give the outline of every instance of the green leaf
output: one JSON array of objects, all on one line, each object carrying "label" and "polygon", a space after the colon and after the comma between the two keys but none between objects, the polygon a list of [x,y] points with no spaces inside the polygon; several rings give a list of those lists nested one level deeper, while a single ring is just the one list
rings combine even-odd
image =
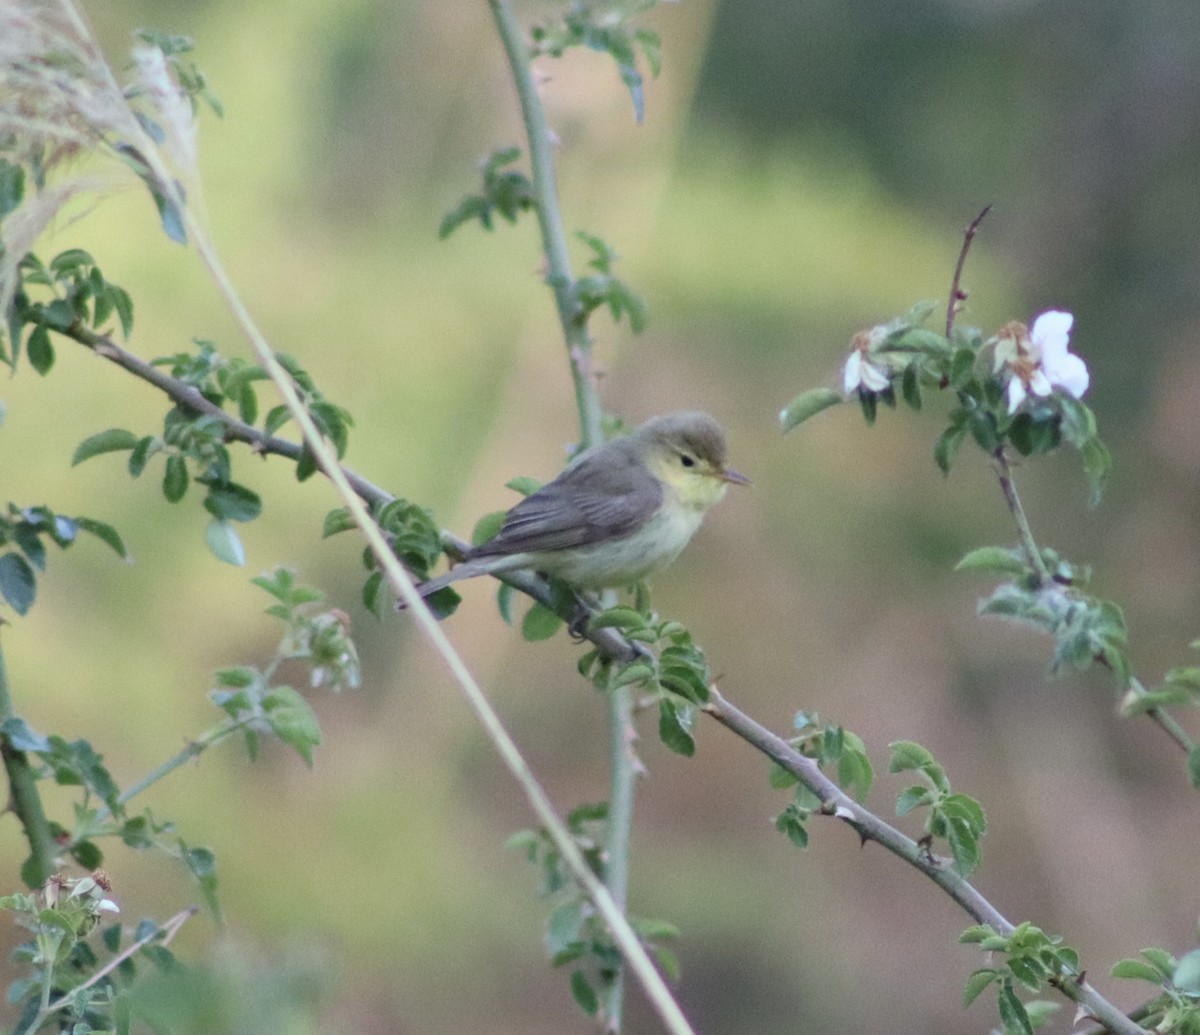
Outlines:
[{"label": "green leaf", "polygon": [[54,351],[46,325],[40,324],[31,331],[27,341],[27,355],[31,365],[38,374],[45,375],[52,368],[54,361]]},{"label": "green leaf", "polygon": [[1110,975],[1117,978],[1141,980],[1157,985],[1161,985],[1164,979],[1157,969],[1145,961],[1134,958],[1126,958],[1115,963],[1110,971]]},{"label": "green leaf", "polygon": [[646,619],[642,614],[632,608],[621,606],[616,606],[591,616],[588,625],[590,630],[596,630],[608,627],[613,627],[623,630],[644,628],[647,624]]},{"label": "green leaf", "polygon": [[147,185],[150,189],[154,201],[159,213],[163,229],[166,234],[171,240],[183,245],[187,245],[187,235],[182,212],[174,202],[154,186],[152,182],[147,178]]},{"label": "green leaf", "polygon": [[4,159],[0,159],[0,219],[8,215],[16,209],[24,199],[25,177],[25,171],[22,166],[12,163]]},{"label": "green leaf", "polygon": [[896,773],[912,770],[922,770],[931,765],[936,765],[934,758],[930,752],[917,743],[909,741],[897,741],[889,745],[892,754],[889,763],[889,772]]},{"label": "green leaf", "polygon": [[975,549],[963,557],[954,568],[955,572],[968,571],[978,571],[1019,576],[1027,574],[1029,569],[1020,550],[991,546]]},{"label": "green leaf", "polygon": [[20,717],[12,716],[4,721],[0,729],[6,739],[13,749],[20,751],[46,752],[51,750],[50,741],[43,735],[35,731]]},{"label": "green leaf", "polygon": [[112,428],[91,436],[83,441],[76,449],[71,462],[73,467],[90,458],[109,452],[131,450],[138,444],[139,438],[133,432],[118,428]]},{"label": "green leaf", "polygon": [[517,476],[505,483],[506,487],[511,489],[517,492],[523,496],[527,496],[541,488],[545,484],[542,480],[529,476]]},{"label": "green leaf", "polygon": [[643,683],[654,678],[654,669],[648,662],[638,661],[626,665],[615,674],[610,685],[611,690],[632,684],[638,684]]},{"label": "green leaf", "polygon": [[794,845],[801,849],[807,849],[809,840],[806,824],[809,813],[795,802],[791,802],[775,820],[775,826],[778,831],[785,834]]},{"label": "green leaf", "polygon": [[599,1000],[586,975],[582,970],[577,969],[572,972],[570,981],[572,996],[579,1007],[588,1017],[594,1017],[599,1009]]},{"label": "green leaf", "polygon": [[167,457],[165,473],[163,483],[163,493],[166,499],[172,503],[179,502],[185,495],[189,481],[186,462],[183,456],[179,454],[172,454]]},{"label": "green leaf", "polygon": [[934,458],[937,465],[944,474],[948,474],[952,463],[966,435],[966,424],[959,426],[951,426],[942,433],[937,440],[934,447]]},{"label": "green leaf", "polygon": [[522,626],[522,637],[529,641],[538,641],[547,639],[553,636],[564,623],[562,619],[554,612],[540,603],[534,603],[523,619]]},{"label": "green leaf", "polygon": [[1001,978],[1001,972],[990,968],[983,968],[974,972],[968,977],[964,991],[963,1000],[964,1008],[970,1005],[987,987]]},{"label": "green leaf", "polygon": [[822,387],[808,390],[798,396],[781,411],[779,417],[782,430],[785,434],[816,414],[843,401],[843,395],[831,389]]},{"label": "green leaf", "polygon": [[934,793],[928,788],[922,785],[913,785],[902,792],[897,796],[896,813],[898,817],[905,816],[914,809],[932,804],[935,799]]},{"label": "green leaf", "polygon": [[256,518],[261,514],[262,506],[259,496],[251,490],[236,483],[229,482],[221,484],[209,484],[208,493],[203,505],[214,517],[227,521],[247,522]]},{"label": "green leaf", "polygon": [[0,556],[0,594],[18,614],[25,615],[32,605],[36,596],[35,574],[26,559],[17,553],[10,552]]},{"label": "green leaf", "polygon": [[686,757],[692,757],[695,753],[695,742],[691,732],[693,714],[690,708],[663,697],[659,702],[659,735],[664,744],[673,751]]},{"label": "green leaf", "polygon": [[311,768],[313,761],[312,748],[321,743],[321,732],[316,716],[306,699],[291,686],[280,686],[272,689],[262,700],[267,720],[273,733],[296,750]]},{"label": "green leaf", "polygon": [[1100,501],[1104,487],[1112,471],[1112,460],[1110,452],[1099,438],[1093,437],[1087,440],[1081,448],[1082,459],[1090,490],[1089,505],[1095,507]]},{"label": "green leaf", "polygon": [[1190,749],[1187,760],[1187,763],[1191,785],[1195,788],[1200,789],[1200,744]]},{"label": "green leaf", "polygon": [[1008,984],[1003,984],[1000,989],[998,1003],[1000,1017],[1007,1035],[1033,1035],[1033,1028],[1024,1006]]},{"label": "green leaf", "polygon": [[234,527],[229,521],[215,519],[206,527],[205,540],[212,553],[220,560],[235,566],[244,566],[246,560],[244,547]]},{"label": "green leaf", "polygon": [[502,511],[496,511],[485,515],[479,519],[472,532],[471,539],[472,545],[477,546],[490,540],[500,531],[506,512]]},{"label": "green leaf", "polygon": [[114,527],[104,522],[95,519],[84,517],[75,518],[78,527],[99,539],[109,546],[123,559],[129,559],[129,555],[121,537]]}]

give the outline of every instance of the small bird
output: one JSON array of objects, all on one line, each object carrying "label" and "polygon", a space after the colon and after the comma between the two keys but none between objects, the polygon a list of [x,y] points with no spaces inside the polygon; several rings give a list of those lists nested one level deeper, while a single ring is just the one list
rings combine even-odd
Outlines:
[{"label": "small bird", "polygon": [[417,586],[424,597],[462,579],[524,568],[558,577],[578,589],[620,588],[632,585],[676,559],[695,533],[707,511],[724,496],[729,484],[749,485],[749,479],[725,465],[726,443],[721,425],[702,412],[677,412],[650,419],[632,433],[585,450],[554,479],[508,510],[495,537],[468,551],[463,561],[446,573]]}]

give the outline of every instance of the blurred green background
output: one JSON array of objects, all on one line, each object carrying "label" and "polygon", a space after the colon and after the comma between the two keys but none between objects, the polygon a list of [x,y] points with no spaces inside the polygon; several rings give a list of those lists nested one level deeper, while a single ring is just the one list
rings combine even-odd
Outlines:
[{"label": "blurred green background", "polygon": [[[1118,466],[1104,505],[1091,512],[1075,455],[1021,464],[1018,481],[1039,539],[1096,568],[1095,589],[1125,605],[1138,670],[1151,684],[1200,630],[1198,277],[1200,273],[1199,7],[1193,3],[762,0],[688,0],[645,19],[664,37],[664,65],[640,127],[609,59],[586,51],[544,66],[567,227],[601,234],[623,255],[619,271],[650,303],[647,333],[596,321],[604,404],[630,421],[679,407],[706,407],[730,429],[732,462],[756,480],[752,493],[731,493],[681,560],[654,582],[656,605],[691,626],[733,701],[783,733],[798,709],[815,710],[863,735],[880,770],[892,739],[920,740],[946,765],[956,789],[982,798],[991,822],[977,883],[1006,915],[1066,936],[1101,989],[1132,1008],[1144,990],[1106,978],[1110,963],[1154,943],[1181,955],[1195,944],[1196,801],[1179,754],[1150,724],[1116,719],[1110,684],[1098,673],[1047,680],[1048,642],[973,614],[986,583],[950,572],[967,548],[1015,539],[989,466],[968,448],[947,480],[929,461],[939,417],[886,411],[872,430],[846,406],[781,439],[775,415],[802,388],[835,383],[851,334],[947,291],[963,228],[986,202],[995,204],[968,262],[969,321],[989,330],[1053,306],[1076,313],[1075,347],[1093,372],[1092,403]],[[53,559],[34,610],[2,631],[18,708],[37,729],[90,738],[123,783],[140,776],[216,718],[206,696],[213,668],[268,657],[277,630],[249,576],[288,563],[352,615],[366,669],[361,692],[316,700],[326,736],[312,771],[275,744],[253,765],[231,744],[152,789],[144,801],[216,855],[232,934],[249,960],[333,968],[339,976],[320,1013],[321,1032],[588,1032],[544,954],[535,871],[502,843],[531,817],[445,674],[403,617],[377,623],[358,606],[359,548],[350,536],[317,540],[332,494],[316,481],[297,486],[285,463],[239,456],[235,476],[265,495],[266,517],[247,527],[248,570],[223,567],[207,553],[198,501],[167,506],[150,475],[132,482],[115,456],[68,468],[76,443],[106,426],[156,431],[164,401],[111,366],[65,344],[48,379],[24,369],[5,385],[0,464],[6,498],[105,519],[119,526],[137,561],[128,567],[92,543]],[[205,205],[222,254],[262,328],[358,420],[347,462],[465,534],[479,514],[511,504],[508,477],[553,474],[576,433],[571,390],[532,222],[435,239],[440,216],[476,184],[479,157],[521,138],[515,97],[484,2],[111,2],[87,11],[118,66],[137,26],[190,34],[227,116],[202,123]],[[700,1032],[982,1031],[996,1022],[992,1003],[960,1009],[962,980],[984,961],[955,940],[969,920],[928,883],[838,825],[814,823],[811,850],[799,854],[770,825],[787,798],[767,787],[765,761],[715,725],[701,722],[696,759],[672,757],[645,726],[631,908],[682,927],[680,1000]],[[491,587],[476,583],[447,627],[562,809],[607,795],[605,702],[577,678],[567,637],[531,646],[496,618]],[[163,238],[145,194],[130,190],[50,235],[43,254],[81,244],[136,301],[133,349],[145,358],[177,351],[198,335],[237,355],[245,349],[194,257]],[[114,846],[105,861],[127,919],[169,915],[199,896],[181,871]],[[12,888],[25,848],[11,815],[0,828],[0,854]],[[201,918],[176,943],[200,959],[216,934]],[[905,781],[882,776],[869,804],[885,815]],[[635,992],[628,1031],[658,1030]],[[557,4],[517,6],[527,23]]]}]

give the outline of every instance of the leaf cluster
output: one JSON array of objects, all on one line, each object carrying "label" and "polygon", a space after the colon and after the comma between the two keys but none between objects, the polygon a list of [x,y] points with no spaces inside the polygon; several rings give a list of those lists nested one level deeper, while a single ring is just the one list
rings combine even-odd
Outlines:
[{"label": "leaf cluster", "polygon": [[[1049,453],[1065,442],[1080,450],[1093,506],[1097,503],[1112,466],[1109,452],[1098,435],[1094,414],[1086,404],[1059,390],[1044,397],[1033,395],[1014,413],[1008,412],[1004,365],[997,360],[998,336],[985,339],[977,328],[958,328],[948,337],[925,327],[936,304],[927,302],[914,306],[908,313],[865,334],[870,342],[856,343],[888,383],[878,391],[860,384],[855,393],[867,424],[874,424],[880,404],[893,409],[901,399],[913,410],[922,411],[927,393],[953,393],[954,400],[933,450],[934,461],[947,474],[960,448],[968,437],[990,457],[1011,448],[1024,457]],[[844,398],[838,393],[821,386],[798,395],[779,415],[786,432]]]},{"label": "leaf cluster", "polygon": [[659,737],[674,752],[689,757],[695,754],[694,727],[697,707],[708,702],[712,675],[705,655],[682,624],[673,620],[664,620],[651,610],[644,585],[639,585],[633,606],[616,606],[593,615],[589,621],[589,629],[615,628],[640,651],[632,660],[621,661],[605,658],[596,650],[587,651],[578,661],[578,671],[601,691],[630,686],[642,688],[657,704],[659,715]]},{"label": "leaf cluster", "polygon": [[629,91],[638,124],[644,120],[645,107],[644,80],[637,67],[639,52],[646,62],[653,76],[657,77],[661,67],[661,43],[657,34],[650,30],[632,27],[632,19],[637,15],[658,5],[658,0],[578,0],[572,3],[562,19],[535,26],[532,31],[531,56],[547,55],[559,58],[570,47],[582,46],[611,56],[616,63],[622,81]]},{"label": "leaf cluster", "polygon": [[[56,875],[36,894],[15,894],[0,898],[0,908],[12,914],[14,920],[32,936],[13,951],[13,961],[28,968],[28,976],[17,978],[8,988],[8,1003],[21,1008],[15,1031],[23,1035],[47,1029],[77,1033],[128,1031],[131,1015],[130,990],[142,960],[151,962],[159,972],[172,970],[177,964],[174,956],[162,942],[167,932],[152,921],[143,920],[127,933],[119,923],[100,928],[105,913],[115,911],[115,905],[106,897],[110,886],[103,873],[77,878]],[[115,963],[117,956],[140,944],[139,950]],[[99,945],[91,936],[99,929]]]},{"label": "leaf cluster", "polygon": [[77,541],[80,532],[86,532],[110,546],[120,557],[127,558],[128,554],[120,536],[112,526],[95,519],[81,516],[71,517],[57,514],[44,505],[23,508],[9,502],[7,515],[0,515],[0,565],[0,596],[18,614],[24,615],[35,602],[37,573],[45,570],[47,559],[47,542],[64,550]]},{"label": "leaf cluster", "polygon": [[890,745],[889,773],[917,772],[923,783],[913,785],[901,792],[897,800],[896,815],[903,816],[919,808],[929,809],[925,822],[926,838],[948,843],[955,869],[965,877],[978,866],[980,859],[980,841],[986,830],[986,819],[979,801],[966,795],[953,792],[944,769],[924,747],[911,741],[898,741]]},{"label": "leaf cluster", "polygon": [[[602,996],[619,977],[622,957],[600,915],[572,876],[552,838],[545,829],[519,831],[509,838],[508,847],[521,851],[541,874],[539,894],[553,902],[547,923],[546,948],[554,967],[572,966],[570,985],[574,1001],[587,1016],[597,1016]],[[580,805],[567,816],[566,827],[590,869],[601,880],[604,876],[604,836],[609,807],[603,802]],[[661,943],[679,936],[676,928],[664,922],[630,917],[631,925],[645,946],[672,979],[677,979],[679,970],[676,956]]]},{"label": "leaf cluster", "polygon": [[[865,801],[874,780],[874,772],[863,741],[858,735],[837,725],[822,722],[816,713],[800,711],[796,715],[792,724],[798,735],[789,740],[789,744],[806,757],[814,759],[823,770],[832,771],[839,785],[853,794],[859,802]],[[809,839],[808,822],[812,814],[821,808],[821,801],[812,790],[800,783],[797,777],[776,763],[772,763],[769,780],[772,787],[778,789],[796,788],[795,797],[775,819],[775,828],[800,848],[807,848]]]},{"label": "leaf cluster", "polygon": [[[17,266],[17,283],[5,325],[9,347],[0,333],[0,361],[15,371],[23,349],[32,368],[43,377],[52,369],[56,358],[51,332],[66,334],[85,328],[104,334],[110,333],[106,326],[114,315],[118,320],[123,336],[127,338],[133,327],[133,302],[124,289],[108,281],[90,254],[82,249],[63,250],[47,264],[32,253],[25,255]],[[0,158],[0,215],[8,203],[2,198],[6,192],[18,201],[23,192],[23,171]]]},{"label": "leaf cluster", "polygon": [[1036,993],[1046,988],[1080,980],[1079,959],[1076,950],[1062,944],[1062,937],[1048,935],[1033,924],[1022,923],[1005,937],[987,923],[966,929],[959,942],[978,945],[984,952],[1005,957],[1001,963],[977,970],[969,976],[964,993],[964,1005],[969,1005],[988,987],[996,985],[998,1010],[1005,1035],[1029,1035],[1057,1009],[1057,1004],[1041,1001],[1023,1002],[1016,993],[1015,985]]},{"label": "leaf cluster", "polygon": [[[158,358],[153,365],[166,367],[176,383],[193,389],[212,409],[177,402],[165,415],[161,434],[139,435],[127,429],[111,428],[88,437],[77,448],[72,460],[73,466],[108,452],[129,452],[127,467],[132,477],[140,477],[152,459],[161,454],[164,460],[160,489],[169,503],[182,502],[193,483],[203,488],[202,505],[211,517],[204,536],[213,555],[230,564],[245,564],[245,551],[234,525],[254,520],[261,514],[262,504],[257,492],[233,480],[228,425],[219,412],[234,409],[242,421],[253,426],[260,416],[255,384],[268,378],[262,368],[241,359],[223,357],[211,342],[197,341],[196,350]],[[339,456],[344,454],[353,420],[346,410],[324,398],[305,371],[293,359],[281,354],[278,358],[291,375],[314,421],[335,446]],[[270,437],[292,418],[283,404],[271,408],[262,419],[263,432]],[[306,447],[296,459],[296,479],[303,481],[316,471],[315,459]]]},{"label": "leaf cluster", "polygon": [[491,152],[482,165],[482,186],[480,192],[465,196],[458,205],[444,216],[439,227],[439,239],[446,239],[464,224],[477,219],[485,230],[492,230],[497,215],[514,225],[518,216],[536,205],[536,193],[530,179],[521,171],[507,168],[520,158],[522,150],[514,145]]},{"label": "leaf cluster", "polygon": [[[83,796],[73,804],[73,821],[69,827],[50,820],[50,832],[60,852],[88,870],[103,866],[104,853],[97,842],[103,838],[115,838],[134,849],[155,848],[182,863],[196,878],[214,915],[219,915],[215,862],[209,848],[193,848],[175,834],[174,823],[157,821],[149,810],[134,815],[127,810],[126,800],[102,758],[89,741],[81,738],[71,741],[57,735],[42,735],[20,717],[10,717],[0,727],[0,736],[10,750],[26,753],[41,762],[36,771],[37,779],[49,779],[59,786],[80,788]],[[22,880],[30,887],[41,883],[37,860],[31,855],[21,867]]]},{"label": "leaf cluster", "polygon": [[[443,552],[442,533],[430,510],[401,498],[373,505],[372,514],[396,556],[417,581],[427,580],[431,570]],[[368,573],[361,592],[361,598],[365,607],[378,617],[382,617],[388,599],[384,575],[369,547],[363,549],[362,562]],[[325,516],[322,536],[327,537],[355,529],[356,525],[348,509],[336,508]],[[427,604],[440,619],[453,613],[461,599],[450,586],[426,598]]]},{"label": "leaf cluster", "polygon": [[1141,958],[1127,958],[1117,962],[1110,971],[1113,977],[1146,981],[1161,988],[1153,999],[1139,1010],[1139,1019],[1143,1026],[1158,1032],[1178,1033],[1178,1035],[1200,1035],[1200,949],[1193,949],[1178,959],[1161,948],[1146,948],[1141,950]]},{"label": "leaf cluster", "polygon": [[1050,548],[1040,550],[1041,571],[1032,568],[1022,550],[992,546],[972,550],[958,564],[955,570],[1010,575],[1013,580],[1000,583],[988,598],[980,602],[978,610],[981,615],[991,615],[1018,622],[1050,635],[1056,641],[1050,672],[1057,674],[1067,667],[1082,671],[1097,662],[1112,672],[1122,687],[1130,679],[1130,664],[1126,653],[1127,635],[1122,609],[1115,603],[1084,591],[1091,574],[1088,568],[1075,565]]}]

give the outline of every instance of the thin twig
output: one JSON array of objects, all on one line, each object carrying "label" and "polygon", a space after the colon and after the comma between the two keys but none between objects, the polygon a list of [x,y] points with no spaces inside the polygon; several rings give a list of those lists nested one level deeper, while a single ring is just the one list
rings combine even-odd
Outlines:
[{"label": "thin twig", "polygon": [[179,931],[185,922],[198,912],[198,907],[193,906],[181,911],[161,925],[133,943],[110,960],[87,980],[74,988],[54,1003],[48,1005],[41,1010],[35,1023],[27,1030],[36,1031],[42,1021],[50,1014],[71,1004],[80,992],[95,984],[116,969],[122,963],[150,943],[157,940],[161,945],[167,945]]},{"label": "thin twig", "polygon": [[961,279],[968,253],[980,225],[993,207],[990,203],[984,207],[967,228],[953,276],[947,310],[945,334],[947,338],[951,337],[955,320],[961,304],[967,298],[966,293],[961,290]]}]

